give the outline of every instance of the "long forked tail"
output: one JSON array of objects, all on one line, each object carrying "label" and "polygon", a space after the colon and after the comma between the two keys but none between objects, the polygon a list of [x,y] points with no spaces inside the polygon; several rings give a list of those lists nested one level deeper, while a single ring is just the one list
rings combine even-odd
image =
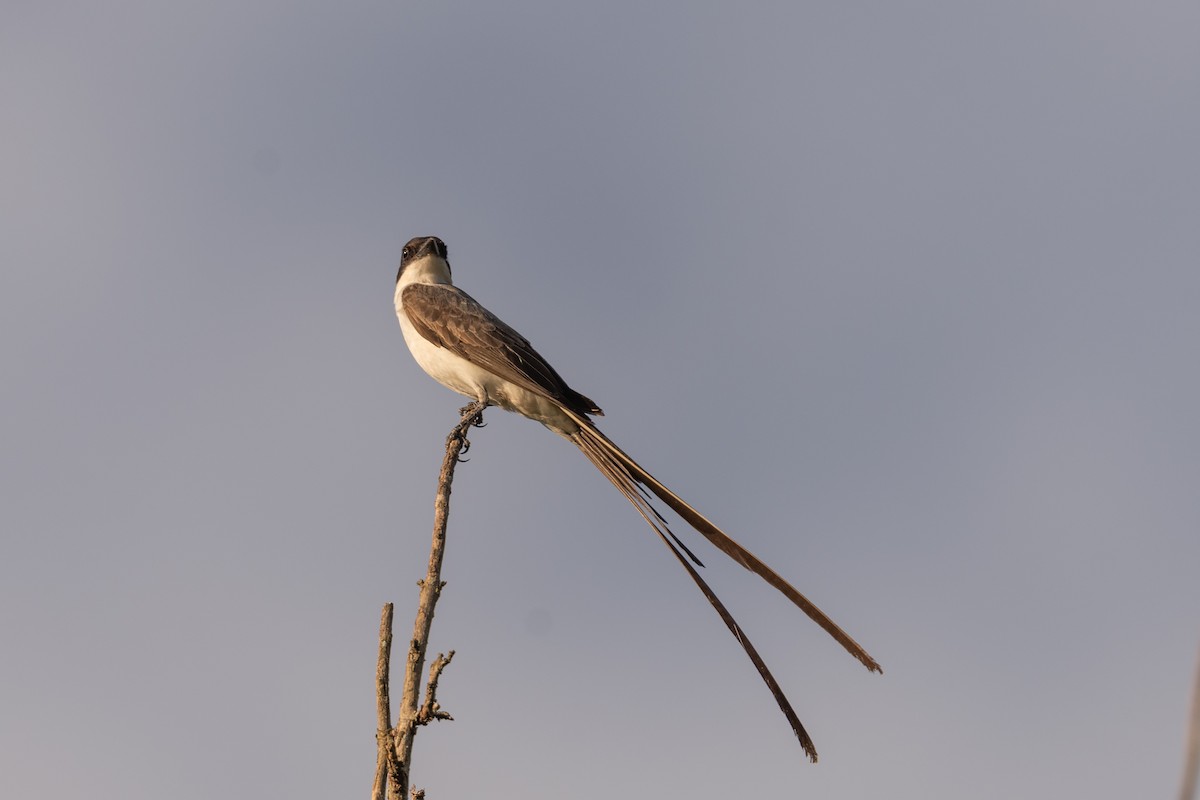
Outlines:
[{"label": "long forked tail", "polygon": [[648,489],[723,552],[779,590],[872,672],[882,672],[880,665],[856,642],[814,604],[756,556],[730,537],[651,475],[598,430],[587,418],[568,411],[581,428],[570,438],[588,458],[632,504],[684,567],[749,656],[783,712],[809,758],[815,762],[817,755],[812,742],[792,707],[757,651],[732,616],[695,569],[691,561],[699,562],[669,529],[666,523],[650,503],[642,488]]},{"label": "long forked tail", "polygon": [[[760,559],[725,533],[656,479],[603,434],[587,418],[568,412],[580,425],[580,430],[572,438],[594,464],[613,482],[616,477],[635,490],[634,494],[643,500],[635,487],[640,484],[649,490],[719,549],[743,566],[761,577],[787,597],[872,672],[882,673],[882,668],[863,648],[820,609]],[[605,462],[617,468],[615,477],[599,463],[593,453],[605,456]],[[651,508],[651,514],[661,522],[661,518]],[[631,499],[641,512],[643,507]],[[629,497],[624,487],[618,486]]]}]

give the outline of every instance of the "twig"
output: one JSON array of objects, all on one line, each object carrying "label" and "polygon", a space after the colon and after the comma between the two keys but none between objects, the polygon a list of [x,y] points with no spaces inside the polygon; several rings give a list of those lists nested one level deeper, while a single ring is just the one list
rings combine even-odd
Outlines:
[{"label": "twig", "polygon": [[1194,682],[1192,689],[1190,716],[1187,733],[1185,739],[1185,762],[1180,796],[1180,800],[1193,800],[1196,794],[1198,772],[1200,772],[1200,658],[1198,658]]},{"label": "twig", "polygon": [[435,719],[442,719],[452,721],[453,717],[448,713],[441,710],[436,698],[437,686],[441,673],[454,657],[455,651],[451,650],[447,655],[438,654],[431,666],[423,704],[417,715],[416,720],[416,725],[425,725]]},{"label": "twig", "polygon": [[392,641],[392,625],[394,605],[387,602],[383,607],[380,626],[376,679],[377,709],[377,765],[371,800],[384,800],[387,787],[389,773],[397,774],[397,765],[393,764],[394,755],[393,740],[390,722],[391,718],[389,689],[390,673],[390,657]]},{"label": "twig", "polygon": [[434,527],[427,576],[419,582],[420,596],[408,653],[398,721],[394,728],[390,728],[390,702],[387,698],[388,660],[383,649],[390,651],[391,604],[385,606],[380,638],[380,656],[377,665],[377,704],[380,720],[378,737],[389,746],[380,748],[372,800],[381,800],[385,789],[388,800],[405,800],[409,795],[412,747],[417,728],[434,719],[452,719],[451,715],[441,710],[436,700],[437,683],[442,671],[453,657],[453,650],[445,658],[439,654],[431,666],[424,706],[420,702],[420,685],[435,607],[444,583],[441,579],[441,568],[444,555],[450,491],[455,469],[468,446],[467,433],[471,427],[481,425],[485,403],[475,402],[461,409],[461,419],[448,436],[436,494]]}]

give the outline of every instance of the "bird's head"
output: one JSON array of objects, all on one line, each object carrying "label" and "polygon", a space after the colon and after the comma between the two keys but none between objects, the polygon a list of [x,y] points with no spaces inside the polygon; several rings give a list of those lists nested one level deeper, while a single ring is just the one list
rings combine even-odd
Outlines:
[{"label": "bird's head", "polygon": [[448,251],[444,242],[436,236],[421,236],[409,240],[403,248],[396,280],[398,284],[403,279],[407,283],[415,282],[436,283],[451,283],[451,269],[448,260]]}]

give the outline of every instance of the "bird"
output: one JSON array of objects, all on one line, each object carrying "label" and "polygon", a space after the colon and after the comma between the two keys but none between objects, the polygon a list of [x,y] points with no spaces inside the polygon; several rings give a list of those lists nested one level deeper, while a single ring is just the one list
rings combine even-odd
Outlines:
[{"label": "bird", "polygon": [[746,652],[786,718],[810,761],[817,762],[817,749],[786,696],[744,631],[695,568],[704,565],[669,527],[667,521],[651,503],[653,495],[722,552],[781,592],[871,672],[883,673],[879,663],[827,615],[764,562],[715,525],[646,470],[598,429],[592,418],[604,413],[592,399],[573,389],[526,338],[453,283],[447,245],[437,236],[418,236],[403,245],[393,301],[404,339],[417,364],[430,376],[449,389],[485,405],[498,407],[534,420],[574,444],[636,509],[691,577]]}]

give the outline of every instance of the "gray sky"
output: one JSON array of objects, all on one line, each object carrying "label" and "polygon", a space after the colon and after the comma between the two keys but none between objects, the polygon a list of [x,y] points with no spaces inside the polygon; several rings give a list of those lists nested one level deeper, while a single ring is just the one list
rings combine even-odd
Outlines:
[{"label": "gray sky", "polygon": [[0,784],[5,797],[366,797],[374,764],[373,676],[379,606],[396,601],[398,640],[406,638],[427,551],[437,464],[461,400],[423,375],[407,354],[390,303],[401,244],[418,233],[447,239],[457,282],[528,336],[573,385],[607,409],[602,428],[650,469],[808,593],[884,664],[884,677],[871,676],[767,586],[700,543],[709,578],[758,645],[815,738],[823,761],[810,766],[740,648],[636,514],[569,445],[528,421],[493,410],[455,484],[446,580],[432,645],[459,652],[443,679],[442,702],[457,719],[418,736],[416,779],[433,797],[1167,797],[1177,787],[1188,686],[1200,635],[1200,388],[1196,352],[1200,334],[1200,6],[1184,2],[861,3],[857,4],[563,3],[13,3],[0,10],[0,363],[3,373],[0,605]]}]

